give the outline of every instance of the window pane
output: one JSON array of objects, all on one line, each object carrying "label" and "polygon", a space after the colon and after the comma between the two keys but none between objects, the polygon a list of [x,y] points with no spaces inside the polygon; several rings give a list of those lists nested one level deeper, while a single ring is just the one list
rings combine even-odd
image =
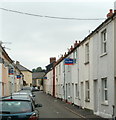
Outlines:
[{"label": "window pane", "polygon": [[105,100],[109,100],[107,98],[107,90],[105,90]]},{"label": "window pane", "polygon": [[107,80],[104,80],[104,87],[107,88]]},{"label": "window pane", "polygon": [[106,41],[104,44],[104,54],[106,51]]},{"label": "window pane", "polygon": [[26,112],[31,112],[32,111],[31,104],[30,102],[18,101],[4,101],[0,102],[1,105],[2,103],[2,109],[3,113],[5,111],[12,113]]}]

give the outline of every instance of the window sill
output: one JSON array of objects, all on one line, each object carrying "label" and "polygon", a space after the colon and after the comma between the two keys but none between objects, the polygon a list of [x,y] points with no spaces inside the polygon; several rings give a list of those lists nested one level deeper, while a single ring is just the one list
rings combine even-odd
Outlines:
[{"label": "window sill", "polygon": [[90,99],[86,99],[85,102],[90,102]]},{"label": "window sill", "polygon": [[85,65],[89,64],[89,61],[88,61],[84,63]]},{"label": "window sill", "polygon": [[80,98],[78,97],[76,97],[74,98],[80,100]]},{"label": "window sill", "polygon": [[109,101],[101,103],[101,105],[108,106],[109,105],[108,102]]},{"label": "window sill", "polygon": [[108,53],[104,53],[99,56],[101,57],[108,55],[106,54]]}]

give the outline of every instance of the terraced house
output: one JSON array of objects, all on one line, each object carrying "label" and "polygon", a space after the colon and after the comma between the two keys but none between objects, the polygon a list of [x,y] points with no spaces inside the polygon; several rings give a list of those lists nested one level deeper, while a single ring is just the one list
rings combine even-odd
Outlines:
[{"label": "terraced house", "polygon": [[72,103],[85,109],[85,108],[91,110],[96,114],[102,117],[107,118],[111,118],[115,116],[116,116],[116,12],[111,10],[107,16],[108,18],[91,33],[83,40],[79,43],[75,42],[74,46],[71,46],[70,50],[63,56],[58,60],[56,62],[54,66],[50,69],[46,75],[47,79],[44,83],[45,92],[55,96],[56,97],[62,99],[71,104],[73,104]]},{"label": "terraced house", "polygon": [[[9,56],[1,45],[0,46],[0,97],[5,96],[7,96],[14,92],[19,91],[22,87],[23,85],[22,74],[19,69],[15,66],[14,62]],[[20,78],[17,78],[17,76],[20,76]]]}]

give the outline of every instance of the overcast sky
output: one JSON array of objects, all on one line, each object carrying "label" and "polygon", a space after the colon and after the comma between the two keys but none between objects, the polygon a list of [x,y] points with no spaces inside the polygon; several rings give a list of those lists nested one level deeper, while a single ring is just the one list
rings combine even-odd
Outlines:
[{"label": "overcast sky", "polygon": [[[51,57],[55,57],[58,59],[61,54],[63,54],[69,50],[66,49],[70,48],[70,46],[74,44],[75,40],[80,41],[84,39],[87,35],[103,22],[105,20],[72,20],[56,19],[43,17],[39,17],[31,16],[23,14],[16,13],[0,10],[0,22],[1,20],[0,39],[4,42],[11,42],[11,44],[3,44],[6,48],[10,48],[11,50],[6,49],[7,52],[13,61],[20,61],[20,63],[26,67],[31,70],[40,66],[45,69],[45,66],[49,64],[49,58]],[[37,14],[45,16],[56,16],[58,17],[77,18],[85,19],[90,18],[106,18],[106,15],[109,11],[109,9],[114,8],[114,0],[60,0],[55,0],[51,1],[47,0],[19,0],[14,0],[18,2],[16,2],[9,0],[4,0],[4,2],[1,1],[0,7],[12,10],[29,13],[33,14]]]}]

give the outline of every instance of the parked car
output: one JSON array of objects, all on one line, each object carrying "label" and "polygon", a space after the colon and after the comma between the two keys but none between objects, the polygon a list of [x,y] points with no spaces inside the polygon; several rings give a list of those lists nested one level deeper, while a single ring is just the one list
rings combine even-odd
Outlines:
[{"label": "parked car", "polygon": [[37,88],[39,87],[32,87],[32,92],[41,91]]},{"label": "parked car", "polygon": [[41,107],[43,105],[39,104],[34,105],[33,102],[29,101],[31,100],[26,100],[11,98],[9,99],[4,99],[0,100],[0,107],[1,105],[0,110],[0,116],[1,120],[38,120],[39,118],[39,112],[37,108],[37,107]]},{"label": "parked car", "polygon": [[28,90],[22,90],[18,92],[17,93],[21,94],[19,93],[24,94],[28,94],[32,97],[35,97],[35,94]]},{"label": "parked car", "polygon": [[31,91],[32,89],[32,87],[26,86],[25,86],[21,89],[23,90],[27,90]]},{"label": "parked car", "polygon": [[[22,100],[26,99],[27,101],[27,99],[33,102],[35,106],[35,99],[33,97],[26,93],[22,93],[18,92],[17,93],[13,93],[12,95],[12,98],[19,99],[24,99]],[[11,96],[9,97],[10,99],[11,97]],[[8,98],[7,96],[6,98]]]}]

